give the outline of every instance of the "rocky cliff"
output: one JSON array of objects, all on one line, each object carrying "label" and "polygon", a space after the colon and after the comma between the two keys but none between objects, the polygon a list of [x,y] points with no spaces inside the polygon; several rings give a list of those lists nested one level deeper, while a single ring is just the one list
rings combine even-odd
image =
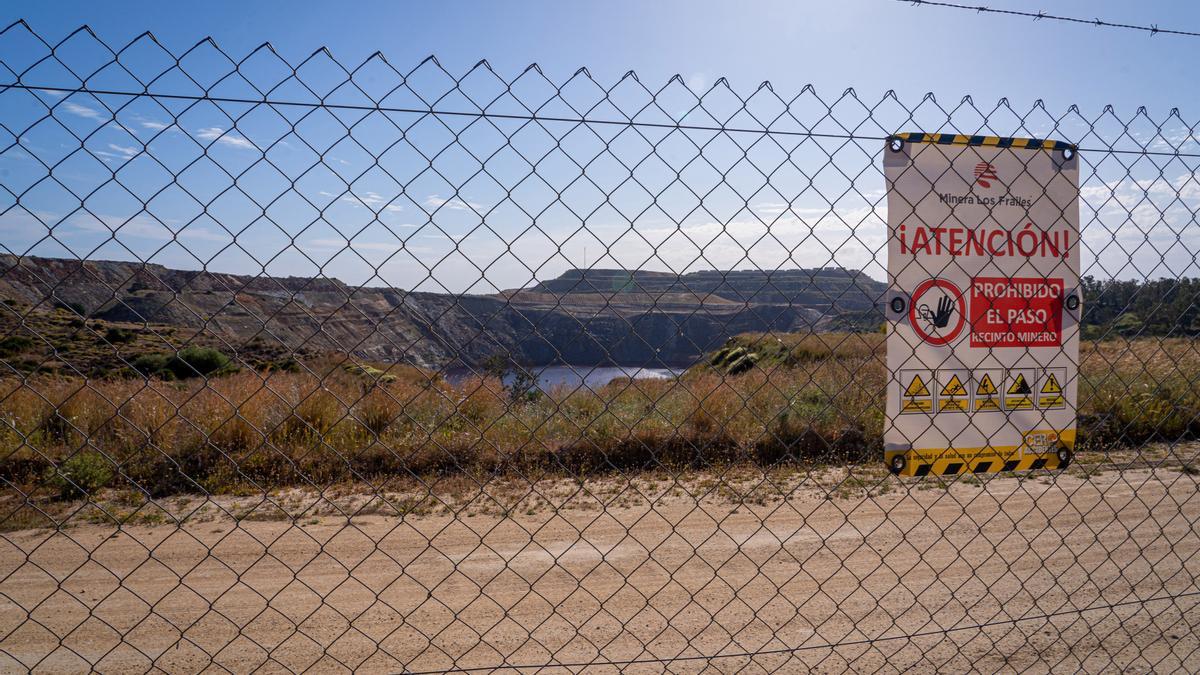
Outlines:
[{"label": "rocky cliff", "polygon": [[526,364],[685,365],[738,333],[753,331],[795,331],[824,326],[842,316],[872,312],[884,286],[858,272],[835,268],[813,270],[702,272],[682,275],[625,270],[573,270],[530,287],[492,295],[461,295],[411,292],[393,288],[349,286],[335,279],[251,276],[170,269],[154,264],[0,256],[0,299],[38,311],[63,309],[106,321],[165,324],[217,336],[233,346],[256,340],[291,350],[347,352],[365,359],[439,366],[477,363],[496,353],[506,353]]}]

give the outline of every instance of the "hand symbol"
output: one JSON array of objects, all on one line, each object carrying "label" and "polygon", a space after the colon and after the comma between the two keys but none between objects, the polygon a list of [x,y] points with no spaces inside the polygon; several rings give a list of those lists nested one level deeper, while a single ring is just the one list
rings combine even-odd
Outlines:
[{"label": "hand symbol", "polygon": [[944,328],[948,325],[951,316],[954,309],[955,303],[953,299],[948,296],[944,296],[938,301],[937,312],[929,319],[933,326],[939,329]]}]

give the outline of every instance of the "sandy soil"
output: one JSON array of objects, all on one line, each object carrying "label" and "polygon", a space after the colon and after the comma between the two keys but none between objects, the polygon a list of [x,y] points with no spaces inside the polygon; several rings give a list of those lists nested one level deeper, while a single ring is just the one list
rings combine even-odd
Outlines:
[{"label": "sandy soil", "polygon": [[[1199,479],[1188,470],[1139,468],[939,483],[874,476],[875,487],[855,496],[800,474],[776,483],[774,497],[737,488],[762,483],[762,473],[639,482],[520,484],[519,506],[500,513],[463,502],[397,516],[382,510],[348,519],[310,509],[302,519],[190,518],[182,526],[92,524],[57,531],[29,530],[0,534],[0,670],[119,671],[287,670],[413,672],[553,663],[581,665],[521,672],[653,672],[934,671],[1200,670],[1200,588]],[[676,659],[585,668],[582,663]],[[207,504],[217,515],[232,510],[228,502]],[[194,503],[175,505],[196,514]]]}]

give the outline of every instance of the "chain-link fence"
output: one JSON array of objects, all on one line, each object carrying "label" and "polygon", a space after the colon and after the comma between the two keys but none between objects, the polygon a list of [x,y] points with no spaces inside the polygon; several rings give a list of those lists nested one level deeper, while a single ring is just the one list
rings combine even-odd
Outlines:
[{"label": "chain-link fence", "polygon": [[[0,317],[0,668],[7,670],[287,670],[600,672],[1197,669],[1200,390],[1197,135],[1178,112],[1068,109],[827,92],[643,82],[633,73],[602,83],[585,71],[554,79],[534,65],[518,73],[389,62],[381,53],[352,65],[323,50],[290,62],[269,46],[231,55],[210,39],[178,52],[148,34],[114,45],[86,28],[51,40],[19,22],[0,32]],[[884,401],[898,380],[885,345],[903,321],[888,313],[888,144],[909,131],[1058,140],[1077,159],[1079,318],[1056,329],[1080,344],[1061,375],[1078,432],[1070,462],[902,470],[885,462],[884,430],[900,428]],[[921,315],[930,325],[954,326],[945,302]],[[934,394],[904,419],[933,423]],[[1004,173],[981,159],[975,179],[1004,183]],[[1007,400],[986,414],[1012,417]],[[983,153],[969,137],[955,151]]]}]

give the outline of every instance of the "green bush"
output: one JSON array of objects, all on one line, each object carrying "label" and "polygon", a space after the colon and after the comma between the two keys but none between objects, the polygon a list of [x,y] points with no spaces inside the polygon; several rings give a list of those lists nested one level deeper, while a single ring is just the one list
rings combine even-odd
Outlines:
[{"label": "green bush", "polygon": [[228,357],[216,349],[192,346],[180,350],[174,355],[170,356],[166,367],[179,379],[184,379],[197,376],[213,376],[227,374],[238,370]]},{"label": "green bush", "polygon": [[81,304],[77,302],[69,302],[58,299],[55,299],[54,306],[57,310],[81,316],[87,316],[87,309]]},{"label": "green bush", "polygon": [[173,354],[144,354],[134,359],[130,366],[144,377],[159,377],[166,380],[185,379],[199,376],[210,377],[234,373],[238,369],[231,359],[216,349],[192,346],[184,348]]},{"label": "green bush", "polygon": [[132,341],[136,338],[136,334],[133,330],[115,327],[110,327],[105,331],[104,340],[109,343],[114,344],[127,343]]},{"label": "green bush", "polygon": [[99,453],[85,451],[72,456],[54,468],[48,470],[47,482],[58,490],[61,499],[73,499],[91,495],[109,484],[113,477],[111,464]]},{"label": "green bush", "polygon": [[[342,369],[350,374],[365,377],[375,382],[382,383],[388,383],[395,382],[397,378],[394,374],[388,373],[378,368],[365,364],[345,364]],[[299,370],[298,363],[296,369]]]},{"label": "green bush", "polygon": [[276,372],[299,373],[302,369],[299,362],[293,358],[288,358],[275,360],[268,363],[265,367],[266,372]]},{"label": "green bush", "polygon": [[1131,312],[1127,312],[1119,317],[1112,325],[1112,330],[1118,334],[1125,336],[1133,336],[1138,334],[1143,330],[1144,326],[1140,318],[1135,314]]},{"label": "green bush", "polygon": [[501,379],[512,403],[535,402],[540,399],[542,392],[538,385],[538,380],[535,374],[521,365],[509,355],[501,353],[497,353],[488,357],[480,364],[482,372],[487,375]]},{"label": "green bush", "polygon": [[169,357],[165,354],[144,354],[135,358],[131,363],[132,368],[144,377],[160,376],[165,372]]},{"label": "green bush", "polygon": [[12,356],[28,350],[33,347],[33,341],[29,337],[21,336],[8,336],[0,340],[0,356]]}]

